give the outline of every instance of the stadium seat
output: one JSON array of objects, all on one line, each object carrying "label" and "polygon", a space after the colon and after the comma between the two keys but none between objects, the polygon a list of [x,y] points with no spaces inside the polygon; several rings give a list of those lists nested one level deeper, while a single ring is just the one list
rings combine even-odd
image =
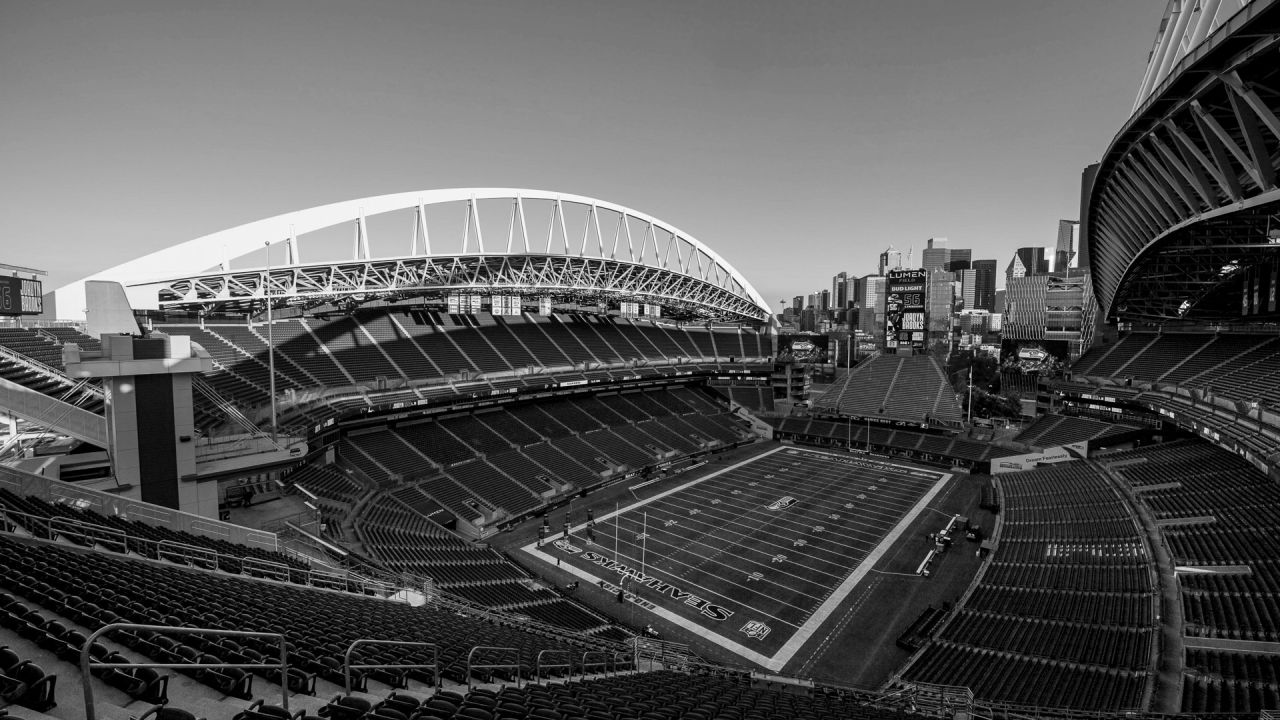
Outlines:
[{"label": "stadium seat", "polygon": [[346,695],[341,695],[336,697],[319,710],[319,715],[334,720],[358,720],[366,715],[372,708],[372,704],[362,698]]},{"label": "stadium seat", "polygon": [[40,712],[45,712],[56,706],[55,695],[57,676],[46,674],[41,667],[30,661],[24,661],[10,671],[9,677],[23,685],[25,690],[12,702]]},{"label": "stadium seat", "polygon": [[153,668],[128,666],[129,660],[117,653],[113,653],[102,660],[105,662],[121,665],[121,667],[106,669],[101,676],[104,682],[123,691],[136,700],[157,704],[168,703],[167,689],[170,676],[160,674]]}]

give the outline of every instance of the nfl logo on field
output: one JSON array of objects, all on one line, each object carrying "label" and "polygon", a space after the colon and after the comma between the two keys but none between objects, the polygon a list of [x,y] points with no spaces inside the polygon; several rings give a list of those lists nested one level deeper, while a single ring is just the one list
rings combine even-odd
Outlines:
[{"label": "nfl logo on field", "polygon": [[760,621],[753,620],[748,622],[739,630],[744,633],[749,637],[756,639],[763,639],[769,634],[770,630],[769,626]]}]

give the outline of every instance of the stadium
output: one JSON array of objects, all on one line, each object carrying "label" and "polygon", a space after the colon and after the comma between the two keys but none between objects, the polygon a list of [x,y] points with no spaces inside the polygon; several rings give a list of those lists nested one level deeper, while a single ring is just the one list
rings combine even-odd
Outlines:
[{"label": "stadium", "polygon": [[[798,405],[795,373],[839,352],[819,338],[781,336],[771,307],[725,256],[663,219],[609,200],[531,188],[454,188],[365,197],[286,213],[174,245],[46,292],[36,268],[2,265],[0,344],[0,410],[9,424],[0,467],[0,718],[76,718],[721,720],[855,718],[1269,717],[1280,703],[1280,351],[1276,330],[1280,235],[1280,2],[1170,2],[1135,106],[1089,178],[1081,233],[1103,326],[1094,344],[1066,368],[1028,347],[1006,362],[1032,368],[1044,413],[1011,437],[972,424],[942,365],[927,353],[873,351]],[[344,260],[315,261],[337,246]]]}]

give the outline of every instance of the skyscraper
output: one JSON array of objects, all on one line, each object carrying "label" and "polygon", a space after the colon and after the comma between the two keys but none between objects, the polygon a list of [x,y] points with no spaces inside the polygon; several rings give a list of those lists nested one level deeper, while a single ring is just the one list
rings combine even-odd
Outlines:
[{"label": "skyscraper", "polygon": [[995,312],[1000,311],[995,307],[996,277],[997,261],[993,259],[973,260],[971,264],[974,275],[974,301],[973,308]]},{"label": "skyscraper", "polygon": [[972,269],[964,269],[953,272],[960,283],[960,296],[963,302],[963,306],[965,310],[974,310],[976,306],[976,271]]},{"label": "skyscraper", "polygon": [[886,278],[882,276],[869,275],[862,278],[861,283],[862,295],[861,299],[862,311],[860,318],[859,328],[877,337],[882,337],[884,330],[885,299],[886,293]]},{"label": "skyscraper", "polygon": [[1054,259],[1054,270],[1060,272],[1079,267],[1079,236],[1080,224],[1077,220],[1059,220],[1057,240]]},{"label": "skyscraper", "polygon": [[921,268],[930,272],[941,270],[949,270],[951,252],[947,245],[947,237],[936,237],[927,239],[926,247],[922,253]]},{"label": "skyscraper", "polygon": [[1051,269],[1051,255],[1046,257],[1045,247],[1025,247],[1017,249],[1006,270],[1006,287],[1010,279],[1022,277],[1042,275],[1048,273]]},{"label": "skyscraper", "polygon": [[957,271],[971,269],[972,249],[950,248],[946,270]]},{"label": "skyscraper", "polygon": [[1080,208],[1079,214],[1080,222],[1079,254],[1077,263],[1079,268],[1087,270],[1090,266],[1088,252],[1088,243],[1086,235],[1087,231],[1090,211],[1089,206],[1089,200],[1093,182],[1099,168],[1099,164],[1095,163],[1084,168],[1081,177],[1081,185]]},{"label": "skyscraper", "polygon": [[926,347],[931,347],[938,342],[950,342],[954,301],[954,278],[952,273],[944,270],[928,272],[926,293],[927,343]]},{"label": "skyscraper", "polygon": [[843,311],[848,305],[850,301],[847,283],[849,275],[845,272],[840,272],[833,277],[831,294],[832,294],[833,309],[839,311]]}]

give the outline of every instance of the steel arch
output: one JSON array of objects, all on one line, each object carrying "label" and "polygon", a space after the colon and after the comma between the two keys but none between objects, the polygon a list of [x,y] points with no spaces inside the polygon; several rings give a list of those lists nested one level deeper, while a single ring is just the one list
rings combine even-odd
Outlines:
[{"label": "steel arch", "polygon": [[[486,288],[574,293],[595,291],[606,295],[680,307],[705,303],[701,317],[762,323],[770,318],[770,306],[748,280],[710,247],[671,224],[631,208],[587,196],[530,189],[502,188],[454,188],[401,193],[356,199],[287,213],[197,238],[118,265],[54,291],[57,312],[61,317],[77,317],[84,305],[84,283],[90,279],[124,283],[135,307],[216,306],[224,302],[238,308],[271,294],[309,295],[311,299],[334,299],[371,293],[406,292],[412,289]],[[409,255],[371,258],[366,217],[407,209],[416,213]],[[356,237],[350,262],[304,264],[300,236],[347,223],[354,224]],[[466,224],[461,234],[463,253],[432,254],[427,207],[466,202]],[[484,243],[478,202],[503,199],[511,203],[504,241]],[[231,271],[224,260],[285,243],[289,262],[272,270],[269,281],[264,267]],[[544,244],[527,225],[525,204],[546,201],[553,205]],[[565,208],[586,214],[582,236],[570,237]]]}]

